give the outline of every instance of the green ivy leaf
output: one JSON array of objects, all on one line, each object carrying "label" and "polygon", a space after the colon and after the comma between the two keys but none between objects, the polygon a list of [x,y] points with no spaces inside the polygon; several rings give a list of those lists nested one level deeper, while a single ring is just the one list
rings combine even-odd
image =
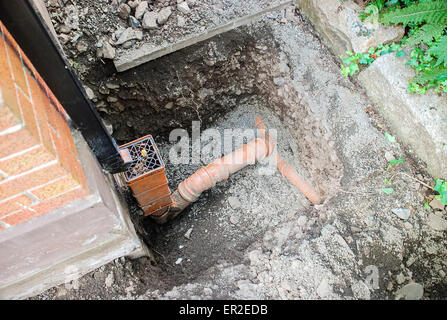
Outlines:
[{"label": "green ivy leaf", "polygon": [[387,188],[382,188],[382,191],[387,194],[390,195],[392,192],[393,194],[394,189],[391,187]]},{"label": "green ivy leaf", "polygon": [[396,142],[396,138],[388,133],[385,133],[384,135],[387,140],[391,143],[394,144]]},{"label": "green ivy leaf", "polygon": [[403,158],[399,158],[399,159],[390,160],[389,162],[391,163],[389,164],[396,165],[400,163],[404,163],[405,160]]}]

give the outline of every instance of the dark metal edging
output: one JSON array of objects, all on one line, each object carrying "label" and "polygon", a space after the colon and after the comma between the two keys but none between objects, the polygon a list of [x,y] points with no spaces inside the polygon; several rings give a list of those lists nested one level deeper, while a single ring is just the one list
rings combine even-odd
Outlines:
[{"label": "dark metal edging", "polygon": [[0,19],[32,63],[64,108],[78,130],[79,129],[105,171],[116,173],[125,171],[127,167],[120,154],[115,140],[111,137],[100,118],[93,104],[88,98],[82,85],[70,66],[60,52],[48,33],[43,23],[28,0],[0,0]]}]

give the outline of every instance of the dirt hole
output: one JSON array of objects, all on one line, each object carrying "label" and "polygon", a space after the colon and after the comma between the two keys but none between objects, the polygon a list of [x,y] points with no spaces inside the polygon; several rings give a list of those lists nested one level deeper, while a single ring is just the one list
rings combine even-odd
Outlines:
[{"label": "dirt hole", "polygon": [[[198,121],[202,133],[211,128],[218,130],[223,136],[227,129],[254,129],[255,116],[262,116],[267,128],[277,130],[277,148],[284,159],[295,166],[298,172],[318,189],[324,199],[332,196],[342,174],[342,167],[325,125],[325,119],[318,118],[302,103],[300,94],[294,89],[289,59],[275,41],[269,26],[260,23],[256,28],[244,27],[122,73],[115,73],[111,65],[92,70],[85,80],[95,92],[96,107],[118,143],[123,144],[148,134],[152,134],[166,164],[166,170],[171,190],[175,190],[178,184],[212,158],[205,158],[199,163],[174,165],[169,160],[169,152],[176,142],[169,141],[169,135],[173,129],[186,129],[191,138],[192,122]],[[155,225],[150,218],[141,218],[141,210],[127,190],[127,198],[140,233],[153,251],[164,274],[163,279],[171,277],[176,285],[195,278],[224,258],[228,261],[242,260],[242,252],[270,228],[284,221],[291,216],[311,210],[309,201],[292,186],[277,172],[273,172],[263,163],[243,170],[211,190],[204,193],[198,202],[191,206],[177,219],[163,226]],[[233,143],[233,151],[248,139],[238,139],[240,144]],[[192,228],[190,240],[183,236]],[[209,141],[201,141],[202,148],[209,146]],[[311,75],[308,83],[312,85]]]}]

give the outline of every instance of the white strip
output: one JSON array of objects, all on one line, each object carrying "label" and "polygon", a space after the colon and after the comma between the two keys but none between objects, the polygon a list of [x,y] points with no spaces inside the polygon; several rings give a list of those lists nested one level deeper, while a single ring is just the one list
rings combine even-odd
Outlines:
[{"label": "white strip", "polygon": [[10,134],[18,131],[23,128],[23,124],[19,124],[15,125],[11,127],[0,132],[0,136],[3,135]]},{"label": "white strip", "polygon": [[23,155],[23,154],[38,148],[41,145],[39,144],[38,144],[31,147],[15,153],[11,154],[0,159],[0,162],[11,159],[12,158]]}]

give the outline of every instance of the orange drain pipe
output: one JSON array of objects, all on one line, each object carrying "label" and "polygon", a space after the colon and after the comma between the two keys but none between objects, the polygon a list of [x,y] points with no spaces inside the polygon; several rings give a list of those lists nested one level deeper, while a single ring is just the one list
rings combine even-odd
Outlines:
[{"label": "orange drain pipe", "polygon": [[[297,173],[295,169],[289,165],[286,161],[282,160],[276,152],[275,157],[275,164],[283,177],[284,177],[293,185],[303,194],[307,197],[309,201],[314,204],[321,204],[321,199],[319,195],[314,188],[310,186],[307,182],[303,180],[301,176]],[[266,135],[264,125],[262,120],[258,116],[255,121],[255,126],[260,130],[261,137]]]},{"label": "orange drain pipe", "polygon": [[[271,156],[274,150],[274,143],[270,136],[265,133],[264,126],[260,118],[256,118],[256,125],[260,132],[260,138],[256,138],[229,154],[200,169],[179,184],[176,191],[171,194],[168,187],[163,162],[153,140],[150,135],[136,140],[120,147],[120,151],[123,157],[132,162],[130,169],[123,174],[126,182],[130,188],[146,216],[150,215],[157,223],[164,223],[180,214],[185,208],[198,199],[203,192],[214,187],[218,183],[227,179],[233,174],[249,165],[253,165],[267,157]],[[276,154],[275,159],[275,164],[278,168],[280,173],[293,185],[297,188],[314,204],[319,204],[321,200],[317,192],[299,176],[295,169],[291,167]]]},{"label": "orange drain pipe", "polygon": [[256,138],[233,152],[217,160],[206,166],[201,168],[188,178],[179,184],[178,188],[171,196],[172,202],[171,209],[172,213],[170,218],[174,218],[190,204],[198,199],[203,192],[213,187],[219,182],[226,180],[233,174],[249,165],[252,165],[271,155],[273,151],[274,145],[272,140],[268,138],[264,139]]}]

